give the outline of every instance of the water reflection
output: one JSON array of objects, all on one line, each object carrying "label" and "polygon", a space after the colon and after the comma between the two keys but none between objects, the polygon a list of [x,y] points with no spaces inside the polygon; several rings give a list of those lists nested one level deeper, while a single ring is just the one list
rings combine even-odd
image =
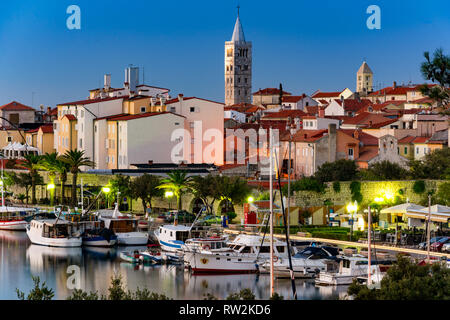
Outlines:
[{"label": "water reflection", "polygon": [[[109,286],[111,277],[115,274],[121,273],[123,282],[128,289],[146,288],[152,291],[165,294],[173,299],[202,299],[209,293],[220,299],[226,298],[230,293],[234,293],[249,287],[255,294],[257,298],[269,298],[270,279],[268,275],[245,274],[241,275],[192,275],[181,265],[133,265],[120,260],[119,255],[120,251],[128,251],[141,250],[146,247],[128,247],[106,248],[87,247],[83,248],[56,248],[32,245],[29,241],[25,232],[0,231],[0,299],[17,299],[16,287],[27,293],[33,286],[31,275],[39,276],[49,287],[54,289],[56,299],[64,299],[71,294],[72,290],[68,289],[67,282],[71,274],[67,274],[67,268],[72,265],[80,266],[81,288],[87,291],[96,291],[100,294],[106,294]],[[299,299],[334,299],[345,296],[346,287],[316,287],[311,280],[297,280],[296,284]],[[290,281],[286,279],[275,280],[275,291],[287,298],[291,298],[292,294]]]}]

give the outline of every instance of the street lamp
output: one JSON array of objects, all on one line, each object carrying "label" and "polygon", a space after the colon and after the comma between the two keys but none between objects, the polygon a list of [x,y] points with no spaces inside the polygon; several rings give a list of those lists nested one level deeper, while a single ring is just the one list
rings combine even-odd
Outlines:
[{"label": "street lamp", "polygon": [[352,205],[351,203],[347,205],[347,210],[350,214],[351,212],[351,216],[350,223],[351,221],[350,232],[350,241],[352,241],[353,225],[353,213],[357,214],[358,205],[357,207],[357,202],[356,199]]},{"label": "street lamp", "polygon": [[102,188],[102,192],[106,194],[105,195],[107,199],[107,207],[109,207],[109,201],[108,194],[110,193],[111,189],[108,187],[106,186]]},{"label": "street lamp", "polygon": [[174,193],[171,191],[167,191],[165,192],[165,196],[168,200],[169,204],[169,212],[171,209],[171,198],[173,197]]},{"label": "street lamp", "polygon": [[290,228],[290,178],[292,173],[291,164],[291,145],[294,134],[297,132],[297,127],[292,123],[292,119],[290,116],[286,125],[286,129],[289,133],[289,141],[288,145],[289,150],[288,163],[288,185],[287,206],[288,215],[287,222],[287,233],[289,236]]},{"label": "street lamp", "polygon": [[[47,185],[47,190],[50,191],[50,206],[53,207],[53,193],[55,189],[55,184],[52,182]],[[3,180],[1,184],[1,185],[3,189]]]},{"label": "street lamp", "polygon": [[247,200],[249,204],[250,203],[253,203],[254,201],[254,197],[250,196],[249,196]]}]

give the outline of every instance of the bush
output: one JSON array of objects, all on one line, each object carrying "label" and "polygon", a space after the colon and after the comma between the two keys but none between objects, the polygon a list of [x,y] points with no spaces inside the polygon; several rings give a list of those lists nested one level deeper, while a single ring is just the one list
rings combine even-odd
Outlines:
[{"label": "bush", "polygon": [[[325,188],[324,184],[314,178],[306,177],[305,178],[298,180],[291,184],[291,191],[313,191],[319,193],[320,193],[324,192]],[[285,184],[284,188],[285,187],[287,187]]]},{"label": "bush", "polygon": [[413,188],[414,193],[418,194],[422,194],[425,190],[425,182],[423,180],[419,180],[414,183]]},{"label": "bush", "polygon": [[318,168],[315,174],[315,178],[321,182],[340,181],[348,181],[352,180],[356,177],[357,173],[357,166],[355,161],[351,160],[342,159],[334,162],[327,162]]},{"label": "bush", "polygon": [[224,214],[228,216],[230,222],[237,217],[237,214],[234,212],[227,212],[229,213]]},{"label": "bush", "polygon": [[371,176],[376,178],[376,180],[401,180],[408,179],[409,175],[408,171],[396,163],[394,163],[387,161],[380,161],[382,162],[377,162],[371,165],[368,169],[371,174]]},{"label": "bush", "polygon": [[334,181],[332,187],[333,185],[333,190],[337,193],[339,193],[341,190],[341,186],[339,181]]}]

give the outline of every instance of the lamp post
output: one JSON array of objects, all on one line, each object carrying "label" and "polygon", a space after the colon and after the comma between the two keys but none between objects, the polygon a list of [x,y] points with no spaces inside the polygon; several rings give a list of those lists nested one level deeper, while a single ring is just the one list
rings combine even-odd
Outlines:
[{"label": "lamp post", "polygon": [[289,135],[288,150],[289,154],[288,159],[288,185],[287,206],[288,215],[287,224],[287,233],[289,236],[290,232],[290,184],[290,180],[292,171],[291,166],[291,145],[293,137],[293,136],[297,131],[296,127],[292,125],[292,119],[290,116],[286,125],[286,130],[289,130]]},{"label": "lamp post", "polygon": [[356,215],[357,209],[357,202],[356,199],[352,205],[351,203],[347,205],[347,211],[352,214],[351,215],[350,222],[351,222],[350,227],[350,241],[352,241],[353,225],[354,225],[353,220],[353,211]]},{"label": "lamp post", "polygon": [[111,189],[108,187],[106,186],[102,188],[102,192],[106,194],[105,195],[107,200],[107,207],[109,207],[109,199],[108,194],[110,193]]},{"label": "lamp post", "polygon": [[171,209],[171,199],[173,196],[173,192],[171,191],[167,191],[165,192],[165,196],[168,200],[169,204],[169,212]]},{"label": "lamp post", "polygon": [[[47,186],[47,190],[51,191],[50,192],[50,196],[51,202],[50,204],[53,208],[54,202],[54,191],[55,187],[54,183],[49,183]],[[3,183],[1,184],[2,186],[2,192],[3,190]]]}]

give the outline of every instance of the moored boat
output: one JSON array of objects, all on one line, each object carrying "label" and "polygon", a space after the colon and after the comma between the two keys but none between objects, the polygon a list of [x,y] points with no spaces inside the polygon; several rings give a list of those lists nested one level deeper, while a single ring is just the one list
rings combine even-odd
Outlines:
[{"label": "moored boat", "polygon": [[26,233],[33,244],[56,247],[80,247],[82,244],[82,238],[80,232],[74,232],[73,224],[69,221],[58,219],[45,219],[41,220],[32,220],[27,227]]},{"label": "moored boat", "polygon": [[130,252],[126,251],[120,252],[120,254],[119,255],[122,260],[131,263],[139,263],[140,261],[140,255],[139,251],[135,250],[134,252]]},{"label": "moored boat", "polygon": [[11,207],[5,206],[0,206],[0,230],[21,231],[26,231],[26,227],[28,223],[25,218],[30,217],[36,210],[33,208]]}]

